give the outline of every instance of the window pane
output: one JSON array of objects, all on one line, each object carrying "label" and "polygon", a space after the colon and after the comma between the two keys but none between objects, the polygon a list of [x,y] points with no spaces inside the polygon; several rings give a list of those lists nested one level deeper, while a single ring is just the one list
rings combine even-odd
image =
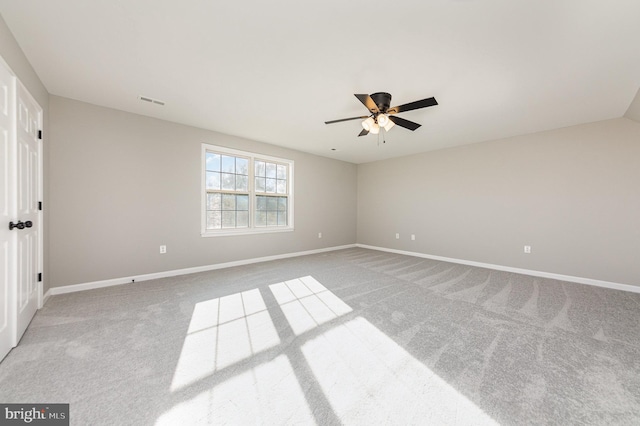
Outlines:
[{"label": "window pane", "polygon": [[217,194],[207,194],[207,210],[221,210],[221,194],[215,193]]},{"label": "window pane", "polygon": [[267,210],[270,211],[276,211],[278,206],[278,198],[274,197],[266,197],[267,199]]},{"label": "window pane", "polygon": [[240,175],[236,175],[236,190],[239,191],[248,191],[248,177],[246,176]]},{"label": "window pane", "polygon": [[232,194],[222,194],[222,210],[235,210],[236,208],[236,196]]},{"label": "window pane", "polygon": [[237,195],[236,198],[236,208],[237,210],[248,211],[249,209],[249,196],[247,195]]},{"label": "window pane", "polygon": [[266,191],[264,192],[271,193],[275,193],[276,191],[276,179],[267,178],[266,181]]},{"label": "window pane", "polygon": [[265,175],[265,163],[261,161],[256,161],[255,164],[255,176],[259,176],[264,177]]},{"label": "window pane", "polygon": [[206,172],[206,189],[211,190],[219,190],[220,188],[220,173],[216,172]]},{"label": "window pane", "polygon": [[278,226],[286,226],[287,224],[287,213],[285,212],[278,212]]},{"label": "window pane", "polygon": [[276,178],[276,164],[272,163],[266,163],[266,177],[271,178]]},{"label": "window pane", "polygon": [[207,214],[207,229],[220,229],[221,227],[221,212],[219,211],[208,211]]},{"label": "window pane", "polygon": [[277,165],[277,178],[280,179],[287,179],[287,167],[283,165]]},{"label": "window pane", "polygon": [[277,226],[277,212],[275,211],[267,211],[267,226]]},{"label": "window pane", "polygon": [[226,156],[222,155],[222,171],[225,172],[231,173],[235,173],[235,163],[236,157]]},{"label": "window pane", "polygon": [[236,157],[236,173],[242,175],[248,175],[248,159]]},{"label": "window pane", "polygon": [[236,212],[234,211],[223,211],[222,214],[222,228],[235,228],[236,226]]},{"label": "window pane", "polygon": [[238,211],[237,214],[237,222],[236,224],[238,228],[244,227],[248,227],[249,223],[249,212],[247,211]]},{"label": "window pane", "polygon": [[256,221],[255,226],[258,227],[265,227],[266,225],[267,218],[266,217],[266,212],[264,211],[257,211],[255,217],[256,215]]},{"label": "window pane", "polygon": [[288,192],[293,182],[288,160],[260,159],[258,154],[229,151],[223,147],[217,147],[203,144],[204,150],[205,185],[204,228],[210,230],[210,235],[214,235],[216,231],[222,231],[237,228],[265,230],[264,227],[286,227],[288,223],[289,203],[294,196]]},{"label": "window pane", "polygon": [[206,170],[211,171],[220,171],[220,155],[218,154],[206,152]]},{"label": "window pane", "polygon": [[222,176],[222,189],[225,190],[235,190],[235,175],[233,174],[223,173]]}]

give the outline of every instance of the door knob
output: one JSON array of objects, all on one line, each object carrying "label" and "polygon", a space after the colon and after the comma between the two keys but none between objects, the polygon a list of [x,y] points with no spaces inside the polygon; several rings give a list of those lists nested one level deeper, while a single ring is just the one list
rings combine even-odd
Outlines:
[{"label": "door knob", "polygon": [[13,230],[14,228],[23,229],[24,229],[24,223],[20,221],[19,221],[16,223],[10,222],[9,225],[9,230]]},{"label": "door knob", "polygon": [[33,224],[31,221],[21,222],[23,221],[19,221],[16,223],[10,222],[9,225],[9,230],[13,230],[15,228],[22,230],[23,229],[26,227],[26,228],[30,228],[34,225]]}]

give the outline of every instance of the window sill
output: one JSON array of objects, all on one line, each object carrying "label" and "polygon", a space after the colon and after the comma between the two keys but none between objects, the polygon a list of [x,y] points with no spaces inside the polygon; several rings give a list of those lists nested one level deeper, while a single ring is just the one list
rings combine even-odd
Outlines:
[{"label": "window sill", "polygon": [[247,235],[264,234],[275,233],[290,232],[294,231],[294,227],[283,227],[281,228],[270,228],[262,229],[258,228],[244,229],[238,229],[218,230],[214,231],[208,230],[200,233],[202,237],[216,237],[238,235]]}]

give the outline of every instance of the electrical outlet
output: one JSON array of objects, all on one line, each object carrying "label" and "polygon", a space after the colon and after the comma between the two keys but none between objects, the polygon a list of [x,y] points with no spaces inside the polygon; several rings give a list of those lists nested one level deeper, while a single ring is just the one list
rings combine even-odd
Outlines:
[{"label": "electrical outlet", "polygon": [[160,254],[166,254],[167,250],[167,249],[166,245],[160,245]]},{"label": "electrical outlet", "polygon": [[531,252],[531,246],[525,245],[524,248],[524,253],[530,254]]},{"label": "electrical outlet", "polygon": [[396,239],[400,239],[400,234],[398,233],[395,234]]},{"label": "electrical outlet", "polygon": [[318,238],[321,239],[322,237],[322,232],[319,232],[318,234]]},{"label": "electrical outlet", "polygon": [[416,240],[415,234],[411,234],[411,240],[414,241]]}]

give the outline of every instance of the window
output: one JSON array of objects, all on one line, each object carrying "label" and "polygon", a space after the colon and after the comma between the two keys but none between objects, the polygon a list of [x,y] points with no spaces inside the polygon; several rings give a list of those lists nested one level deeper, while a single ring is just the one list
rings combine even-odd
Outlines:
[{"label": "window", "polygon": [[202,154],[203,158],[203,198],[202,235],[207,236],[286,231],[293,230],[293,161],[210,145],[203,144]]}]

